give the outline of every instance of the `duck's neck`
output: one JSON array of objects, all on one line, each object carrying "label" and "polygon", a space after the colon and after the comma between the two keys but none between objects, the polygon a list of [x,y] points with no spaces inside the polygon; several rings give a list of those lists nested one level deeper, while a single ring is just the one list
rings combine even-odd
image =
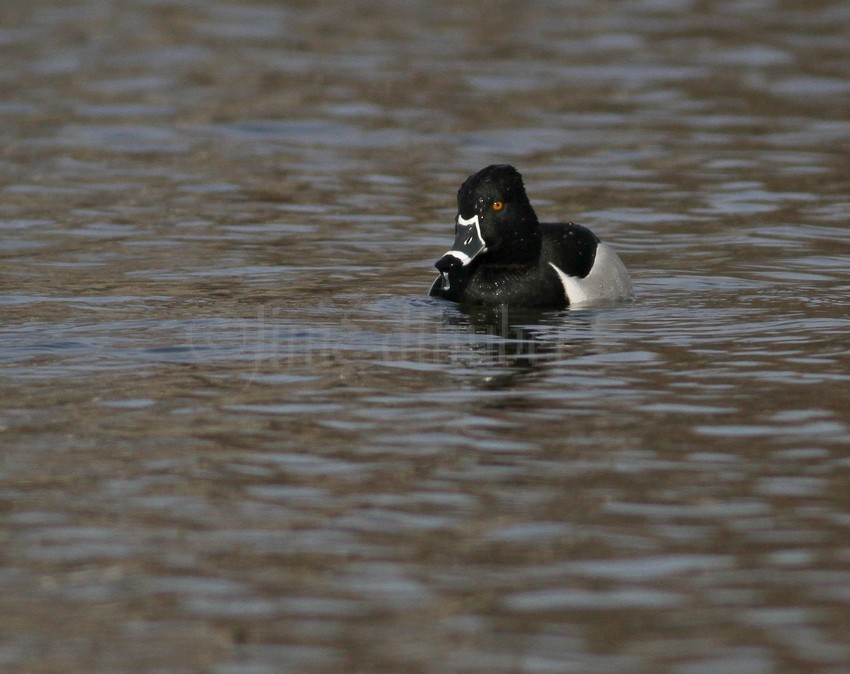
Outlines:
[{"label": "duck's neck", "polygon": [[518,219],[516,227],[497,249],[491,251],[488,255],[488,264],[505,265],[525,267],[533,266],[538,263],[542,246],[542,237],[538,221],[532,211],[529,215]]}]

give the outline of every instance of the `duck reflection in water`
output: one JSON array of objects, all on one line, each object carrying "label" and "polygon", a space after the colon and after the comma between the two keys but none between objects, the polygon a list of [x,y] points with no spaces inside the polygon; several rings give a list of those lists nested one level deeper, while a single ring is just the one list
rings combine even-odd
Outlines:
[{"label": "duck reflection in water", "polygon": [[464,336],[462,343],[465,348],[454,351],[454,356],[463,365],[485,371],[482,387],[496,389],[511,388],[521,382],[545,375],[547,363],[593,353],[594,349],[591,341],[594,311],[558,311],[502,306],[493,307],[454,305],[444,310],[442,318],[444,328]]}]

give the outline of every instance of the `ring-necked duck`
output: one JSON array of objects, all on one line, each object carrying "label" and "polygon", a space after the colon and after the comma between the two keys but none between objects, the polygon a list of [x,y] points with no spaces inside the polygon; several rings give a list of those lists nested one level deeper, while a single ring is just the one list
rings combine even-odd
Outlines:
[{"label": "ring-necked duck", "polygon": [[527,197],[520,172],[510,165],[492,165],[467,178],[458,191],[458,212],[453,246],[434,264],[440,273],[428,294],[456,302],[492,306],[500,305],[561,308],[592,301],[629,299],[633,292],[628,272],[616,253],[585,227],[571,223],[540,223]]}]

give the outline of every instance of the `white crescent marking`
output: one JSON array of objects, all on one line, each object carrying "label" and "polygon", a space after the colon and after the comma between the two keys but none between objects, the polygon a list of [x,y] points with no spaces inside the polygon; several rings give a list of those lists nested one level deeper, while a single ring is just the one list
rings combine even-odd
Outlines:
[{"label": "white crescent marking", "polygon": [[[478,238],[484,244],[484,240],[481,234],[479,221],[479,217],[477,214],[468,219],[463,218],[459,213],[457,219],[458,224],[465,226],[468,226],[474,224]],[[450,250],[445,253],[445,255],[451,255],[460,260],[463,266],[467,266],[472,260],[470,256],[460,251],[454,250]],[[481,253],[486,252],[486,245],[480,252]]]},{"label": "white crescent marking", "polygon": [[583,278],[567,274],[553,263],[548,263],[558,275],[563,287],[569,306],[599,300],[621,300],[630,298],[633,293],[631,281],[625,266],[613,250],[604,243],[599,243],[597,248],[593,266],[587,276]]},{"label": "white crescent marking", "polygon": [[449,250],[443,255],[450,255],[456,257],[462,264],[462,266],[466,266],[470,263],[472,258],[466,254],[460,251],[454,250]]}]

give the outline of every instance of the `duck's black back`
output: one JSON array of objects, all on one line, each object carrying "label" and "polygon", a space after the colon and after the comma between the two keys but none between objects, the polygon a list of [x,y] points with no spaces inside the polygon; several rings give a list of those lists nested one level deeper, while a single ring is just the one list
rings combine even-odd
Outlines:
[{"label": "duck's black back", "polygon": [[592,231],[580,225],[572,223],[541,223],[542,243],[540,265],[553,264],[559,268],[564,274],[585,278],[593,266],[596,254],[597,246],[600,241]]}]

